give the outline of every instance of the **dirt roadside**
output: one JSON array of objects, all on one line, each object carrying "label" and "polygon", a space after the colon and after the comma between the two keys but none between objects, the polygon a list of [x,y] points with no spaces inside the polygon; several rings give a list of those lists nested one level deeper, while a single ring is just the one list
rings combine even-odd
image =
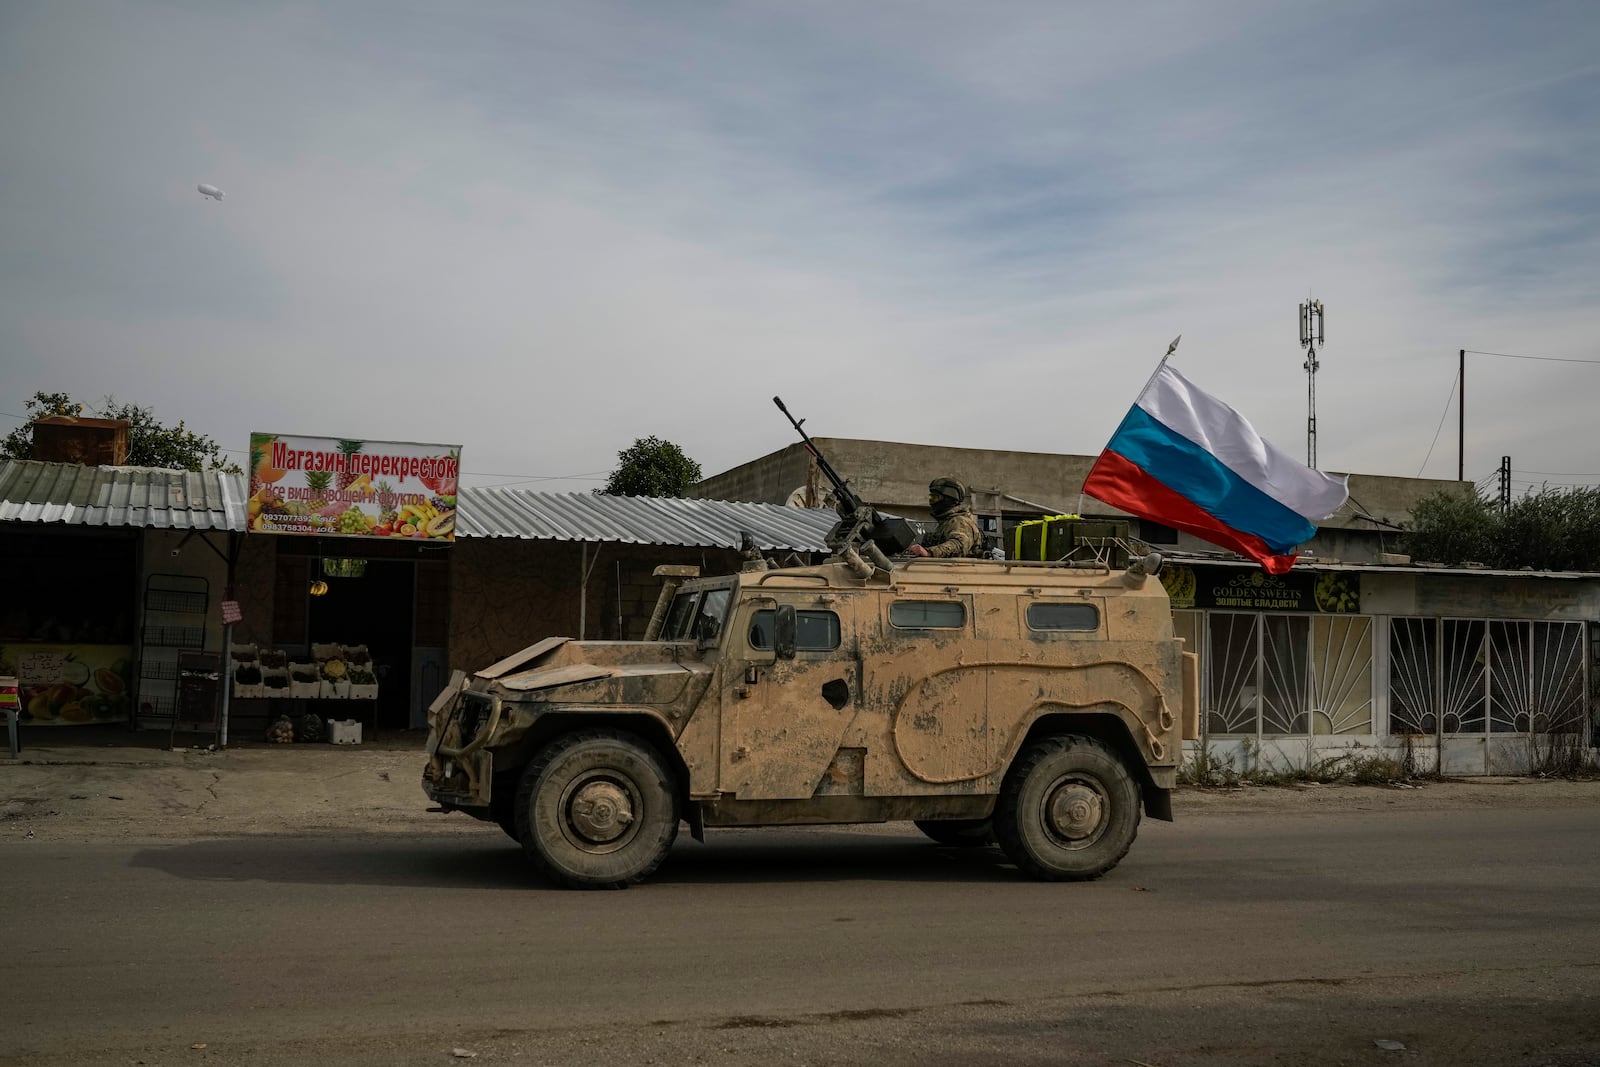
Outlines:
[{"label": "dirt roadside", "polygon": [[[354,746],[246,743],[221,751],[132,746],[126,743],[30,745],[15,762],[0,752],[0,844],[23,841],[179,840],[260,834],[481,832],[499,834],[499,829],[461,816],[433,813],[420,785],[424,732],[390,734],[378,742]],[[1177,819],[1249,816],[1254,813],[1326,815],[1365,810],[1430,810],[1517,806],[1564,808],[1600,805],[1600,781],[1479,778],[1396,786],[1319,785],[1218,790],[1180,789],[1174,806]]]}]

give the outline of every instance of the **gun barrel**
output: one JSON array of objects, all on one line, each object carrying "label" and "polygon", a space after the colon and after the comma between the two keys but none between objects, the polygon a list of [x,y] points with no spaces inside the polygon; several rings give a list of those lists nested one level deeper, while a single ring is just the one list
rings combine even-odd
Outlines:
[{"label": "gun barrel", "polygon": [[835,489],[841,515],[856,511],[862,506],[862,502],[849,487],[846,481],[840,477],[803,428],[803,420],[796,420],[778,396],[774,396],[773,401],[789,420],[799,434],[806,449],[815,459],[819,470]]}]

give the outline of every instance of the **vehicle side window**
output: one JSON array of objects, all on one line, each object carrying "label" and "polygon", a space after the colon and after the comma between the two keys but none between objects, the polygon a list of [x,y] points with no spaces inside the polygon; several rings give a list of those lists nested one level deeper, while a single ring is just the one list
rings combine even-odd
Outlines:
[{"label": "vehicle side window", "polygon": [[1030,629],[1038,631],[1064,630],[1069,631],[1097,631],[1100,623],[1099,612],[1095,605],[1081,602],[1041,602],[1028,605],[1026,612],[1027,623]]},{"label": "vehicle side window", "polygon": [[[835,612],[823,610],[798,610],[797,617],[796,651],[831,651],[837,649],[841,642],[840,620]],[[774,614],[773,610],[761,610],[753,615],[748,642],[753,650],[770,650],[773,646]]]},{"label": "vehicle side window", "polygon": [[959,628],[965,626],[966,614],[964,603],[956,601],[943,601],[899,600],[891,604],[889,618],[892,626],[907,629]]}]

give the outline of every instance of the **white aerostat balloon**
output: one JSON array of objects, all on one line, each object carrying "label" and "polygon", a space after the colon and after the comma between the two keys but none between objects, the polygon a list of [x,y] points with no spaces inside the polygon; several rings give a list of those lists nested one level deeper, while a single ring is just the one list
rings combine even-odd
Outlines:
[{"label": "white aerostat balloon", "polygon": [[223,200],[225,195],[223,191],[216,186],[202,183],[197,188],[202,195],[219,201]]}]

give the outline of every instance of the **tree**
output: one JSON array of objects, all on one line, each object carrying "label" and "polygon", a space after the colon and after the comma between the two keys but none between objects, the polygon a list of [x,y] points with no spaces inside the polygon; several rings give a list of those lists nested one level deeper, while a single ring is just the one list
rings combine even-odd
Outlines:
[{"label": "tree", "polygon": [[1473,561],[1500,569],[1569,570],[1600,570],[1600,486],[1557,489],[1545,487],[1512,500],[1504,510],[1480,495],[1465,497],[1444,490],[1419,500],[1407,525],[1406,546],[1413,558],[1450,565]]},{"label": "tree", "polygon": [[665,497],[683,497],[690,486],[701,479],[701,467],[673,443],[652,436],[638,439],[628,448],[618,452],[619,464],[611,473],[605,486],[594,492],[607,495]]},{"label": "tree", "polygon": [[[170,427],[158,422],[151,408],[117,401],[114,396],[107,396],[92,417],[127,421],[130,465],[199,471],[213,468],[239,474],[240,466],[226,460],[218,443],[208,436],[189,431],[182,420]],[[0,443],[0,456],[15,459],[32,458],[33,424],[41,419],[59,415],[75,416],[84,413],[84,405],[73,401],[69,394],[40,392],[24,403],[29,417],[24,424],[10,432]]]},{"label": "tree", "polygon": [[1441,490],[1419,499],[1412,509],[1411,519],[1406,525],[1405,544],[1413,559],[1452,565],[1464,562],[1487,562],[1490,556],[1491,530],[1498,516],[1488,502],[1480,495],[1463,496],[1459,493]]}]

